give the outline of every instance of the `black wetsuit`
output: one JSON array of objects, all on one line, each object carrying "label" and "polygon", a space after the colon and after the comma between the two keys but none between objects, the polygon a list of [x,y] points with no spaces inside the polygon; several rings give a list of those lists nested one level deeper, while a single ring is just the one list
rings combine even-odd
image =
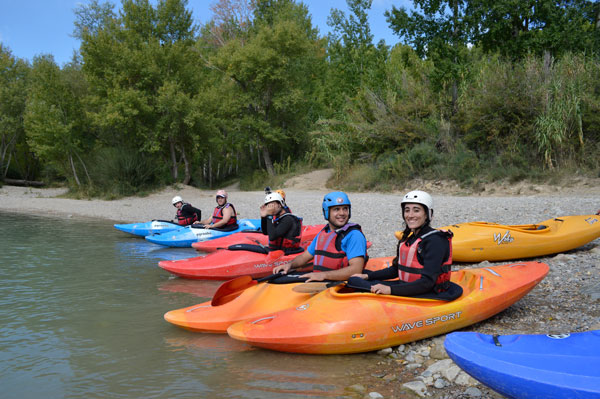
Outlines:
[{"label": "black wetsuit", "polygon": [[[430,292],[433,292],[433,288],[438,277],[442,272],[441,266],[448,258],[450,254],[450,248],[448,239],[442,234],[431,234],[423,239],[419,245],[417,253],[417,258],[424,267],[420,272],[422,273],[420,278],[412,282],[394,281],[379,281],[398,278],[398,260],[397,256],[394,258],[393,263],[390,267],[380,270],[367,273],[369,277],[367,281],[355,277],[348,281],[361,286],[371,286],[379,283],[387,285],[391,287],[391,294],[401,296],[413,296]],[[416,236],[412,236],[407,240],[403,242],[399,242],[398,245],[412,245],[416,240],[434,229],[429,226],[426,226],[421,229]]]}]

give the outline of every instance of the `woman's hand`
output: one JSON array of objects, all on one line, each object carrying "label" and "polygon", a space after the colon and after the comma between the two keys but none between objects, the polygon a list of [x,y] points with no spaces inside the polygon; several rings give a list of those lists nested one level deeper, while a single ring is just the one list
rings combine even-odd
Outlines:
[{"label": "woman's hand", "polygon": [[371,287],[371,293],[387,295],[391,294],[391,287],[383,284],[376,284],[372,286]]}]

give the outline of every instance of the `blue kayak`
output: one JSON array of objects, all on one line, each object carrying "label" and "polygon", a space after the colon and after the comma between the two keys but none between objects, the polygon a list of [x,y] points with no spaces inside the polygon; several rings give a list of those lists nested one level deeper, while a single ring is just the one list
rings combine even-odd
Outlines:
[{"label": "blue kayak", "polygon": [[506,397],[523,399],[538,398],[550,399],[557,398],[600,398],[600,329],[586,332],[555,335],[505,335],[495,336],[470,332],[457,332],[448,334],[445,340],[446,351],[452,360],[467,373],[482,383]]},{"label": "blue kayak", "polygon": [[246,230],[259,230],[261,226],[261,219],[240,219],[238,222],[238,228],[230,231],[222,231],[215,229],[206,229],[199,226],[190,225],[174,231],[150,235],[144,237],[150,242],[171,247],[191,247],[192,243],[210,240],[226,236]]},{"label": "blue kayak", "polygon": [[162,220],[152,220],[152,221],[140,223],[122,224],[114,224],[115,228],[121,231],[135,235],[144,237],[153,234],[167,232],[177,230],[184,227],[176,223],[170,221]]}]

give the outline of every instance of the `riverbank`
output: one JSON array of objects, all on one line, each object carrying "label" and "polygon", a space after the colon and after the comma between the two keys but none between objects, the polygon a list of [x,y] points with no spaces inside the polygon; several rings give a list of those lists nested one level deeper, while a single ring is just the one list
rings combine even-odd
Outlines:
[{"label": "riverbank", "polygon": [[[503,334],[583,331],[600,327],[600,284],[597,279],[600,269],[600,238],[568,253],[537,259],[550,264],[550,273],[530,294],[500,314],[466,329],[486,333]],[[524,185],[518,193],[512,193],[503,188],[476,193],[458,193],[441,183],[423,182],[423,187],[433,195],[435,203],[434,227],[476,220],[514,224],[534,223],[558,216],[596,213],[600,207],[600,184],[574,185],[568,188]],[[376,391],[386,398],[407,397],[405,383],[415,388],[412,392],[420,392],[434,398],[500,397],[488,389],[463,376],[448,364],[443,352],[443,336],[381,352],[376,361],[361,370],[348,370],[348,397],[362,398]],[[199,190],[192,187],[169,188],[145,197],[133,197],[113,201],[91,200],[77,200],[59,197],[65,192],[60,189],[43,189],[6,186],[0,188],[0,211],[14,212],[61,217],[99,218],[117,222],[131,222],[173,218],[174,210],[170,201],[175,194],[202,210],[204,216],[208,216],[214,207],[214,191]],[[373,245],[369,252],[372,257],[392,255],[396,246],[394,231],[401,229],[400,201],[402,196],[397,193],[349,193],[352,204],[352,220],[362,225],[364,232]],[[314,176],[312,184],[321,190],[308,190],[306,185],[285,186],[288,203],[293,212],[303,217],[305,224],[323,223],[321,208],[324,186],[314,184]],[[241,218],[258,218],[258,208],[264,197],[264,192],[242,192],[230,189],[229,199],[235,206]],[[439,362],[445,362],[443,371],[428,374],[427,369]],[[481,265],[460,264],[453,268],[476,267]],[[311,184],[311,179],[306,179],[305,184]]]}]

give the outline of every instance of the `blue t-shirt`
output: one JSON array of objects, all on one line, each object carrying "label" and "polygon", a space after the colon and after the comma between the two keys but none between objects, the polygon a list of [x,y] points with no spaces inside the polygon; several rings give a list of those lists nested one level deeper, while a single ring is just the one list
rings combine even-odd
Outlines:
[{"label": "blue t-shirt", "polygon": [[[366,239],[363,233],[359,230],[352,230],[341,240],[341,249],[346,253],[348,261],[349,260],[356,257],[364,257],[366,254],[367,246]],[[314,256],[315,252],[315,248],[318,236],[318,234],[313,240],[307,250],[310,254]]]}]

